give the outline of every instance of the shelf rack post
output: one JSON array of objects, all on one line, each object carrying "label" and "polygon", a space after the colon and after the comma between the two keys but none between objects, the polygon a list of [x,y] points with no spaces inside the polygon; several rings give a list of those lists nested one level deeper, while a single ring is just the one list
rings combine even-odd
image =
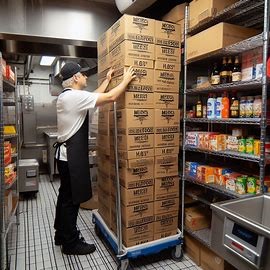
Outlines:
[{"label": "shelf rack post", "polygon": [[265,140],[266,136],[267,120],[267,63],[268,51],[269,39],[268,41],[269,33],[269,9],[270,9],[269,5],[270,1],[269,0],[265,0],[264,3],[264,19],[263,40],[263,57],[262,78],[262,107],[261,122],[260,129],[261,127],[260,142],[260,160],[259,164],[260,170],[260,192],[264,194],[264,186],[265,168],[266,164],[265,155]]}]

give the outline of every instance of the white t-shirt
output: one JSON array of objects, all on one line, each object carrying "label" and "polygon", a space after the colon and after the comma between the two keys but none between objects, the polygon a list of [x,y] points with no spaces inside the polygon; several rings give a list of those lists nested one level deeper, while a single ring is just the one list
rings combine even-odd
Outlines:
[{"label": "white t-shirt", "polygon": [[[57,108],[57,115],[58,137],[58,142],[64,142],[73,136],[81,127],[85,119],[87,113],[90,109],[90,113],[89,117],[91,117],[91,114],[96,105],[96,103],[99,93],[93,93],[83,90],[77,90],[71,89],[59,95],[56,106]],[[60,155],[59,159],[63,161],[67,161],[66,147],[63,143],[60,148]],[[58,158],[58,153],[56,153],[56,157]]]}]

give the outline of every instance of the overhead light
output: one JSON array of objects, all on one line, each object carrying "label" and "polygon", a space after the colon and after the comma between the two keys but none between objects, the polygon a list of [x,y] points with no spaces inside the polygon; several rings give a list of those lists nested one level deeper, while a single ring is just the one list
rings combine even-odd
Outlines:
[{"label": "overhead light", "polygon": [[40,61],[40,65],[43,66],[51,66],[54,61],[56,57],[50,56],[42,56]]}]

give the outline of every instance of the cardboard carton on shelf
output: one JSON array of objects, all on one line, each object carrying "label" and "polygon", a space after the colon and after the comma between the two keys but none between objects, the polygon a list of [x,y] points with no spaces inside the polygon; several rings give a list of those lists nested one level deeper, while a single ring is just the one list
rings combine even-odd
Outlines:
[{"label": "cardboard carton on shelf", "polygon": [[175,93],[165,93],[155,92],[154,95],[154,108],[157,109],[178,109],[179,103],[179,95]]},{"label": "cardboard carton on shelf", "polygon": [[178,226],[178,216],[173,216],[175,217],[170,217],[165,219],[161,219],[157,221],[154,222],[154,234],[159,234],[163,232],[174,231],[175,231],[175,235],[176,234]]},{"label": "cardboard carton on shelf", "polygon": [[176,23],[180,25],[181,29],[180,39],[181,43],[184,42],[184,38],[185,24],[185,20],[183,19],[176,22]]},{"label": "cardboard carton on shelf", "polygon": [[260,33],[257,29],[247,28],[241,26],[225,23],[220,23],[211,27],[191,37],[187,38],[187,60],[196,59],[196,58],[206,56],[207,54],[216,52],[221,49],[225,47],[236,43],[256,35]]},{"label": "cardboard carton on shelf", "polygon": [[200,266],[201,260],[201,248],[202,244],[194,238],[188,234],[185,234],[185,244],[184,248],[190,258],[199,266]]},{"label": "cardboard carton on shelf", "polygon": [[180,72],[181,70],[181,64],[179,63],[171,63],[159,61],[155,61],[154,66],[155,69],[158,70],[160,70],[175,71]]},{"label": "cardboard carton on shelf", "polygon": [[177,234],[177,230],[175,228],[174,230],[168,231],[157,233],[154,234],[154,240],[156,240],[164,238],[175,235]]},{"label": "cardboard carton on shelf", "polygon": [[155,109],[155,127],[162,127],[175,126],[179,125],[180,121],[180,110],[166,109]]},{"label": "cardboard carton on shelf", "polygon": [[[225,268],[225,263],[224,259],[216,254],[208,248],[203,246],[201,246],[200,255],[200,265],[202,269],[213,270],[224,270]],[[228,269],[227,267],[226,269]]]},{"label": "cardboard carton on shelf", "polygon": [[208,228],[210,227],[211,219],[209,213],[208,213],[199,207],[190,207],[185,209],[185,227],[193,231],[201,230],[202,229]]},{"label": "cardboard carton on shelf", "polygon": [[142,42],[150,43],[154,43],[155,27],[155,21],[152,19],[136,16],[129,15],[125,14],[108,29],[109,51],[110,51],[124,40],[132,40]]},{"label": "cardboard carton on shelf", "polygon": [[136,58],[124,57],[119,57],[112,60],[112,58],[110,64],[113,69],[117,69],[124,66],[132,66],[138,68],[154,69],[154,60]]},{"label": "cardboard carton on shelf", "polygon": [[179,206],[179,197],[175,197],[177,198],[171,198],[163,200],[159,200],[154,202],[154,214],[157,215],[165,214],[169,212],[178,212]]},{"label": "cardboard carton on shelf", "polygon": [[173,8],[161,18],[163,19],[161,20],[170,22],[174,23],[177,23],[177,21],[182,20],[184,19],[185,15],[185,11],[186,3],[182,3],[182,4],[177,5]]},{"label": "cardboard carton on shelf", "polygon": [[100,73],[104,71],[104,70],[108,70],[111,66],[110,61],[111,63],[109,54],[105,54],[103,57],[99,57],[98,60],[98,73]]},{"label": "cardboard carton on shelf", "polygon": [[179,177],[177,176],[170,176],[172,177],[167,176],[166,177],[158,178],[155,179],[155,184],[154,199],[157,200],[162,200],[179,197]]},{"label": "cardboard carton on shelf", "polygon": [[216,15],[219,12],[223,10],[227,7],[237,2],[239,0],[222,0],[224,1],[216,0],[193,0],[189,5],[189,18],[190,16],[189,27],[191,28],[195,26],[201,22],[207,19],[209,19]]}]

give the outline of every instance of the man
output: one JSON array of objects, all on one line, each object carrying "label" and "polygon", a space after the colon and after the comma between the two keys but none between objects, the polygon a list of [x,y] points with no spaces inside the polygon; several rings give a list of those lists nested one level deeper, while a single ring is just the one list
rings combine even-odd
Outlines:
[{"label": "man", "polygon": [[63,81],[62,85],[64,89],[57,99],[57,115],[58,137],[56,147],[56,159],[61,182],[57,202],[54,229],[55,227],[55,245],[62,245],[62,250],[64,254],[71,255],[82,255],[91,253],[95,251],[95,245],[86,243],[78,230],[76,225],[79,208],[80,203],[87,201],[92,197],[91,189],[88,154],[88,111],[97,107],[116,100],[125,90],[130,81],[136,77],[132,66],[125,72],[121,83],[110,91],[105,93],[105,91],[111,79],[113,70],[109,71],[105,80],[97,90],[93,93],[83,90],[87,85],[87,77],[86,73],[89,69],[83,69],[78,63],[70,62],[64,65],[60,72]]}]

